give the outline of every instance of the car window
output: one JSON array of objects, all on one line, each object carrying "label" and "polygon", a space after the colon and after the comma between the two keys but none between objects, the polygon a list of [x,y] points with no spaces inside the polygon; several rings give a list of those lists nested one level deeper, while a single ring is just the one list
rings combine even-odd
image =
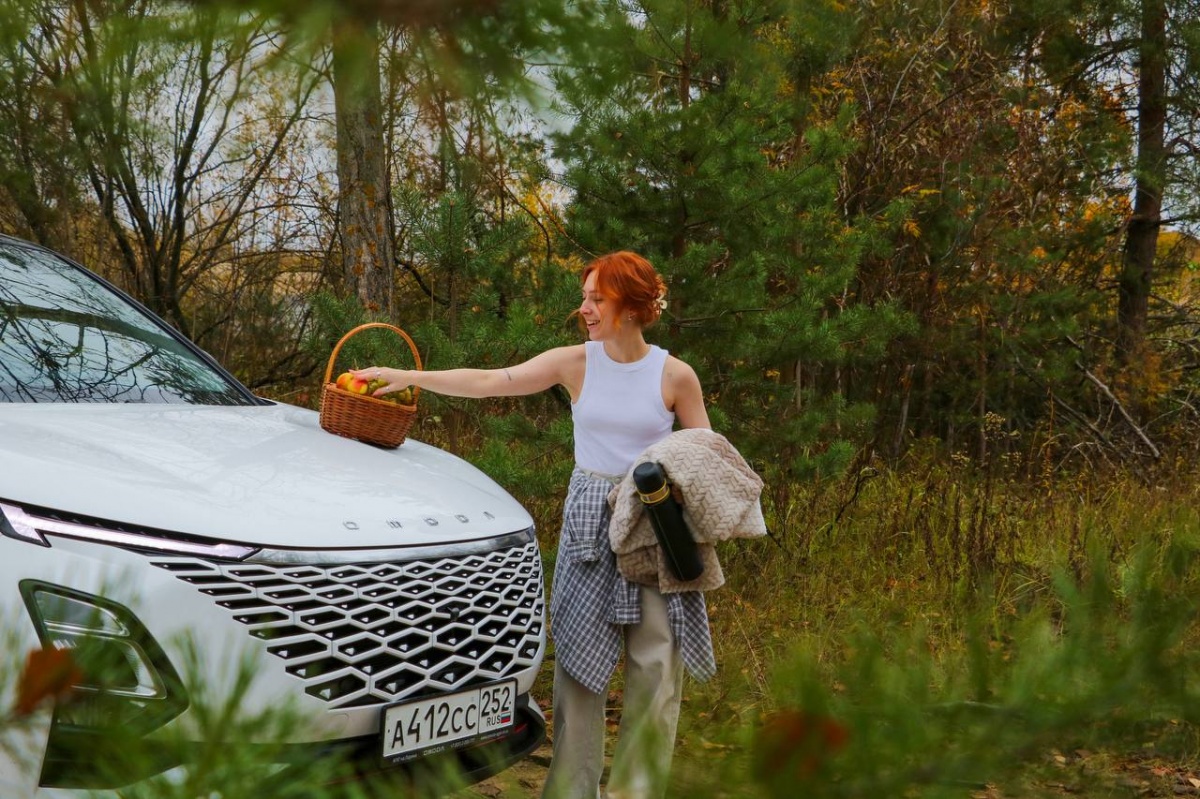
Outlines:
[{"label": "car window", "polygon": [[0,239],[0,402],[115,402],[215,404],[250,404],[254,400],[220,371],[213,368],[166,327],[88,273],[46,251]]}]

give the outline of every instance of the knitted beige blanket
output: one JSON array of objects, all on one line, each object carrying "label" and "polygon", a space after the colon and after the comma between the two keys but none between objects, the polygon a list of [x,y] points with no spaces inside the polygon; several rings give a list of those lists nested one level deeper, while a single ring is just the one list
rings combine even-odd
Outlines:
[{"label": "knitted beige blanket", "polygon": [[[644,451],[623,479],[610,493],[608,499],[612,512],[609,534],[611,547],[616,554],[618,569],[626,579],[641,584],[657,586],[662,593],[713,589],[725,583],[714,543],[735,538],[749,538],[765,535],[767,531],[759,500],[763,482],[725,437],[709,429],[691,428],[677,431]],[[672,574],[655,536],[650,519],[639,498],[632,476],[633,467],[648,461],[657,461],[682,499],[683,517],[697,542],[704,570],[696,580],[681,581]]]}]

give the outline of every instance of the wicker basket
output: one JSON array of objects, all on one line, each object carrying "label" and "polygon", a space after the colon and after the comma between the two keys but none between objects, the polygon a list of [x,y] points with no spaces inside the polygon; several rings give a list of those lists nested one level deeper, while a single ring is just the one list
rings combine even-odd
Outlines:
[{"label": "wicker basket", "polygon": [[386,328],[401,336],[412,351],[417,369],[423,369],[418,350],[410,337],[402,330],[389,324],[376,322],[360,325],[347,332],[332,350],[325,372],[320,405],[320,426],[329,432],[386,448],[395,448],[403,443],[415,419],[416,403],[420,389],[413,386],[413,404],[404,405],[379,399],[368,395],[352,393],[338,387],[331,379],[337,355],[347,340],[361,331],[373,328]]}]

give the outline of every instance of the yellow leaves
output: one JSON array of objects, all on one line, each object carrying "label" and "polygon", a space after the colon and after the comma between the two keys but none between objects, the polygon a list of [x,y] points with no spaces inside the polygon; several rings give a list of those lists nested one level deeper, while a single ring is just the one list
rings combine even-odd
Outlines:
[{"label": "yellow leaves", "polygon": [[710,751],[727,752],[736,750],[738,748],[733,745],[720,743],[707,740],[702,740],[701,743],[702,748]]},{"label": "yellow leaves", "polygon": [[1165,367],[1163,354],[1146,347],[1130,363],[1123,374],[1127,385],[1118,393],[1123,401],[1129,403],[1136,402],[1138,397],[1161,397],[1167,395],[1175,388],[1179,378],[1179,373]]},{"label": "yellow leaves", "polygon": [[902,229],[904,233],[913,238],[920,238],[921,234],[921,230],[919,224],[913,219],[906,219],[902,225]]},{"label": "yellow leaves", "polygon": [[1106,198],[1103,202],[1089,200],[1083,204],[1082,221],[1086,222],[1122,219],[1133,211],[1126,196]]},{"label": "yellow leaves", "polygon": [[919,199],[942,194],[941,189],[929,188],[921,188],[920,184],[911,184],[901,189],[901,194],[906,195],[915,194]]}]

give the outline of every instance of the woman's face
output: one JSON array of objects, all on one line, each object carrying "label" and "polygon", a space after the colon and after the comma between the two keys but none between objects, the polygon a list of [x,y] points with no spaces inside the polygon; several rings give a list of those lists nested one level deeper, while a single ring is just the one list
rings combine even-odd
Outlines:
[{"label": "woman's face", "polygon": [[583,297],[579,312],[586,325],[590,341],[602,341],[613,337],[617,334],[616,319],[620,311],[614,302],[603,297],[596,291],[596,271],[591,271],[583,284]]}]

